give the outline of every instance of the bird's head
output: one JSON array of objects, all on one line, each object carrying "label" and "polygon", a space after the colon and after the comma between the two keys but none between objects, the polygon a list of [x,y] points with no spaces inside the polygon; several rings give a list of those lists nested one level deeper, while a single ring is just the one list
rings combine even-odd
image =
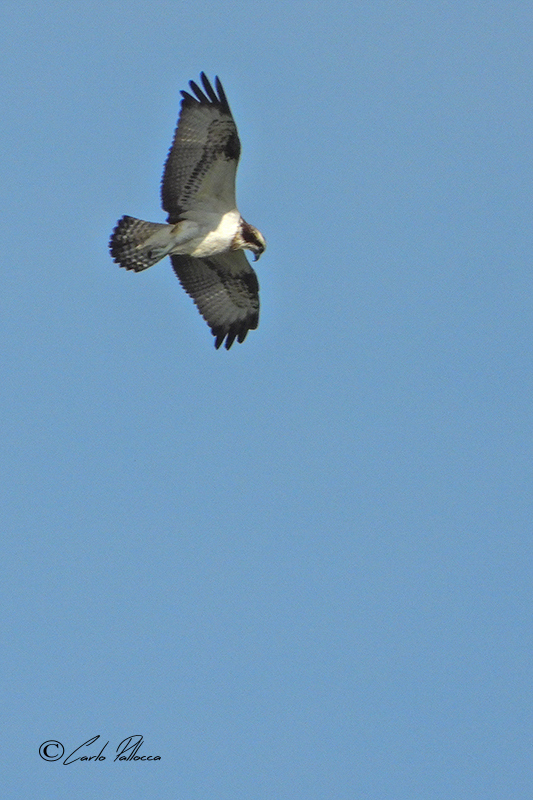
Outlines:
[{"label": "bird's head", "polygon": [[266,248],[266,242],[262,234],[253,226],[241,219],[241,226],[239,234],[239,240],[238,249],[249,249],[254,255],[254,260],[258,260],[259,258]]}]

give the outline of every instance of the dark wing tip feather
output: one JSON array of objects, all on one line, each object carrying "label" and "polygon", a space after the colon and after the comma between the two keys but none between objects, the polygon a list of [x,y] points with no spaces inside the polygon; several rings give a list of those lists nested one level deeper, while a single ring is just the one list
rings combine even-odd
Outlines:
[{"label": "dark wing tip feather", "polygon": [[191,80],[189,82],[189,86],[196,96],[198,102],[205,104],[207,102],[209,102],[207,97],[197,83]]},{"label": "dark wing tip feather", "polygon": [[220,101],[212,86],[204,72],[202,72],[200,76],[204,87],[205,91],[212,103],[218,104]]},{"label": "dark wing tip feather", "polygon": [[195,96],[184,90],[180,92],[184,101],[188,103],[192,102],[202,104],[200,105],[210,104],[217,106],[225,113],[231,115],[231,113],[226,95],[218,76],[215,77],[216,92],[212,85],[203,71],[200,76],[203,85],[203,89],[194,81],[189,81],[189,87]]},{"label": "dark wing tip feather", "polygon": [[225,92],[218,76],[215,76],[215,86],[219,96],[222,107],[229,113],[229,104]]},{"label": "dark wing tip feather", "polygon": [[241,319],[231,324],[214,325],[210,326],[213,336],[215,336],[215,348],[218,350],[223,343],[228,351],[236,339],[239,343],[243,343],[246,338],[248,331],[257,329],[259,321],[259,311],[257,310],[245,319]]},{"label": "dark wing tip feather", "polygon": [[211,330],[212,334],[216,337],[214,345],[216,349],[219,349],[224,342],[225,348],[229,351],[236,338],[239,343],[243,343],[247,335],[248,331],[257,328],[257,324],[240,321],[228,327],[226,326],[212,327]]}]

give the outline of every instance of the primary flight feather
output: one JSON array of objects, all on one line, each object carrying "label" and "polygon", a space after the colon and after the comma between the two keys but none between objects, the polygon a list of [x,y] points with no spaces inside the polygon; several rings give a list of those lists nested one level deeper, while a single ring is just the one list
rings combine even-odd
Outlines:
[{"label": "primary flight feather", "polygon": [[215,347],[219,348],[223,343],[228,350],[235,340],[243,342],[249,330],[257,328],[259,317],[259,287],[257,277],[243,251],[251,249],[256,261],[266,248],[264,237],[256,228],[244,221],[236,206],[235,181],[240,152],[240,142],[235,123],[223,88],[217,76],[214,89],[205,74],[201,73],[202,89],[193,80],[189,83],[192,93],[182,91],[181,110],[173,142],[165,164],[161,188],[162,207],[168,214],[166,224],[148,222],[125,215],[119,220],[112,234],[109,245],[112,258],[123,267],[137,272],[148,268],[169,254],[175,272],[186,292],[191,296],[215,337]]}]

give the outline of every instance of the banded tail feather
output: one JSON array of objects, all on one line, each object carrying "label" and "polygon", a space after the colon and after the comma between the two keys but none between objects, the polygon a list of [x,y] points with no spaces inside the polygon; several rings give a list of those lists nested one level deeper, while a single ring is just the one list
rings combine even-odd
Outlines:
[{"label": "banded tail feather", "polygon": [[149,222],[125,215],[118,222],[110,238],[109,249],[114,261],[126,269],[138,272],[150,267],[167,255],[173,244],[172,234],[173,226],[166,224]]}]

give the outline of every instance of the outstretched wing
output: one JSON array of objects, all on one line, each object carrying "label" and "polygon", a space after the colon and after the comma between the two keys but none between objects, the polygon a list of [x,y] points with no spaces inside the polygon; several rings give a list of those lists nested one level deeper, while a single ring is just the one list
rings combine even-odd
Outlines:
[{"label": "outstretched wing", "polygon": [[189,85],[195,96],[185,91],[180,92],[183,96],[180,115],[173,142],[168,155],[163,174],[161,192],[163,209],[168,213],[168,221],[172,223],[177,221],[182,212],[195,207],[223,213],[236,208],[235,191],[235,178],[240,152],[240,141],[224,90],[218,78],[215,78],[215,91],[205,74],[200,73],[204,91],[194,82],[190,81]]},{"label": "outstretched wing", "polygon": [[218,349],[225,340],[225,348],[229,349],[237,337],[239,344],[243,342],[249,329],[257,329],[259,318],[259,287],[257,277],[241,249],[212,257],[200,259],[185,255],[172,255],[171,259],[174,270],[186,292],[191,296],[216,339],[214,346]]}]

